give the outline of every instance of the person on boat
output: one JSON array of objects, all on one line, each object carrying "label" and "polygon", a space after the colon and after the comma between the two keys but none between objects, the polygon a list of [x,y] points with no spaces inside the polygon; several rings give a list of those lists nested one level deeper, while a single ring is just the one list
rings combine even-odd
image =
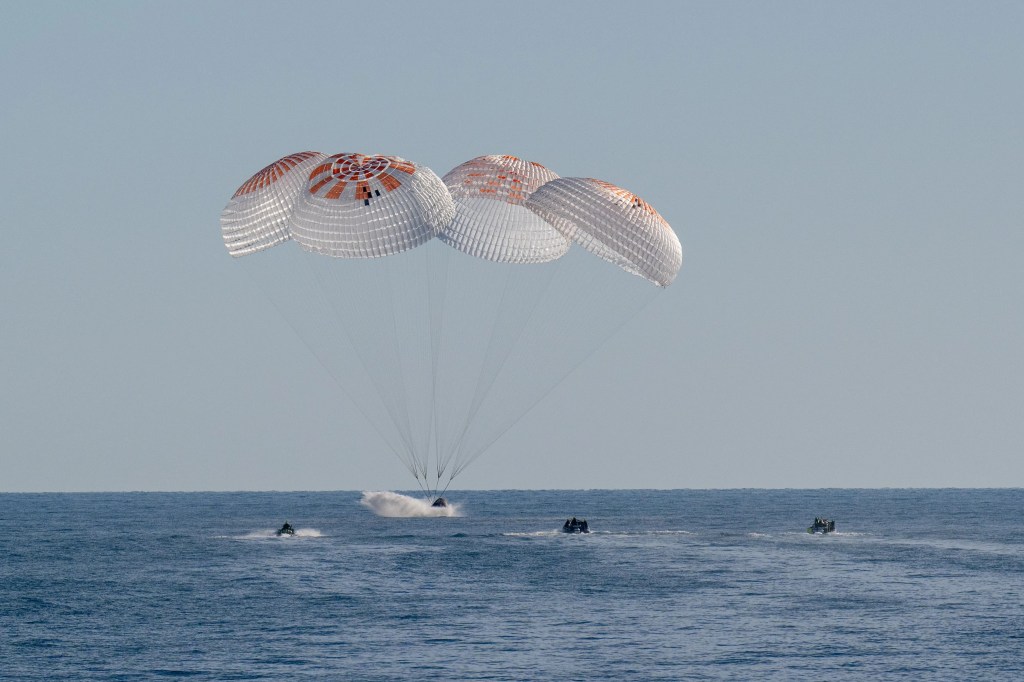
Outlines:
[{"label": "person on boat", "polygon": [[296,532],[292,526],[287,520],[279,531],[277,531],[277,535],[283,535],[285,534],[292,535]]}]

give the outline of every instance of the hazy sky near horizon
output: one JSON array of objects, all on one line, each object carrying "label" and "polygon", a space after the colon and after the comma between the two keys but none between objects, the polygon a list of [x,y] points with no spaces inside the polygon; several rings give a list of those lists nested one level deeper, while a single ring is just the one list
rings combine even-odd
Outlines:
[{"label": "hazy sky near horizon", "polygon": [[1024,34],[1024,4],[931,2],[752,2],[287,3],[279,2],[3,2],[0,6],[0,146],[3,150],[0,267],[0,491],[414,489],[410,476],[223,247],[218,220],[226,201],[248,176],[282,155],[302,150],[382,152],[414,160],[441,173],[476,155],[506,153],[541,162],[564,176],[594,176],[630,189],[654,205],[681,237],[685,259],[678,279],[457,479],[454,488],[574,488],[1024,486]]}]

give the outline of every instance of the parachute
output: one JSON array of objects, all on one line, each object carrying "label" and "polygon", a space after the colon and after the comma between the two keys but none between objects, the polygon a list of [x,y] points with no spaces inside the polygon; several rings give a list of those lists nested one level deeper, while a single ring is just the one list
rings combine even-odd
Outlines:
[{"label": "parachute", "polygon": [[668,224],[652,206],[628,191],[606,182],[589,178],[563,178],[544,184],[529,200],[526,205],[570,239],[592,253],[662,287],[667,287],[674,279],[682,263],[681,245]]},{"label": "parachute", "polygon": [[398,157],[355,154],[335,154],[312,170],[306,184],[297,197],[291,221],[293,238],[307,250],[338,258],[374,258],[392,255],[417,247],[432,239],[440,228],[451,221],[454,211],[453,201],[443,183],[432,171]]},{"label": "parachute", "polygon": [[569,248],[571,241],[552,225],[530,211],[525,205],[526,201],[541,185],[558,178],[557,174],[534,162],[527,162],[511,156],[482,156],[463,163],[446,174],[443,179],[455,202],[456,210],[453,220],[439,232],[439,239],[462,252],[491,261],[510,263],[539,263],[561,258]]},{"label": "parachute", "polygon": [[[428,168],[396,156],[302,152],[281,158],[243,183],[220,215],[223,240],[230,254],[238,259],[306,346],[408,470],[426,495],[435,497],[446,490],[454,478],[535,407],[579,365],[675,278],[682,261],[681,247],[672,229],[652,207],[627,191],[594,179],[562,178],[540,164],[505,155],[481,156],[459,165],[441,179]],[[630,277],[601,263],[601,258],[636,276]]]},{"label": "parachute", "polygon": [[231,256],[238,257],[261,251],[288,240],[291,236],[289,220],[296,200],[307,178],[308,171],[326,156],[317,152],[300,152],[282,158],[256,173],[238,189],[223,211],[221,217],[222,235],[226,246]]}]

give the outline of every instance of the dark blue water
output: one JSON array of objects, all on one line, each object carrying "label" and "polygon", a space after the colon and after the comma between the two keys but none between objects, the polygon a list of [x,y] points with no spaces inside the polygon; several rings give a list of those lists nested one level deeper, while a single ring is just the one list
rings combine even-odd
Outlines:
[{"label": "dark blue water", "polygon": [[[644,680],[716,679],[885,680],[1024,680],[1024,490],[844,490],[794,491],[729,491],[450,492],[464,515],[456,518],[382,518],[358,504],[360,493],[0,494],[0,678],[7,680],[273,679]],[[593,534],[573,537],[554,532],[570,514],[589,519]],[[837,519],[837,535],[812,537],[803,531],[816,514]],[[300,531],[300,537],[275,538],[271,532],[288,518]]]}]

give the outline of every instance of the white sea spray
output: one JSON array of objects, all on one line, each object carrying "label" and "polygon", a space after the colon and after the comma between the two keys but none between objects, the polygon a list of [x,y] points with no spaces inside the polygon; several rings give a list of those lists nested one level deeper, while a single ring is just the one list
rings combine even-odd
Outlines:
[{"label": "white sea spray", "polygon": [[432,500],[417,498],[389,491],[364,491],[359,503],[371,509],[377,516],[403,518],[430,517],[453,517],[459,515],[459,505],[450,503],[443,507],[432,507]]}]

